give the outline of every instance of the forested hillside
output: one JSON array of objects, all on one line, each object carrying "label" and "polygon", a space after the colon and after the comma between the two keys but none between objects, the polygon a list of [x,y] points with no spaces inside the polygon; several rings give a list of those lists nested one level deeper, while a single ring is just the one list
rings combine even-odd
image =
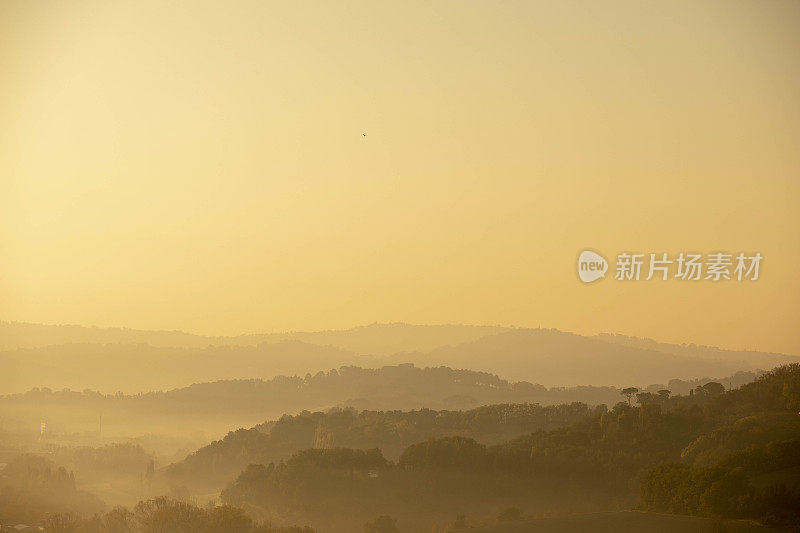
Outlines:
[{"label": "forested hillside", "polygon": [[[500,505],[516,505],[531,514],[557,509],[568,512],[624,508],[640,503],[655,510],[712,516],[722,514],[782,525],[800,525],[797,484],[785,482],[799,467],[798,438],[759,445],[749,437],[763,432],[742,432],[734,446],[745,451],[727,453],[714,467],[694,466],[690,461],[691,451],[703,437],[744,417],[756,417],[768,432],[783,415],[796,414],[800,405],[800,364],[777,369],[730,393],[716,383],[698,387],[688,396],[670,397],[666,394],[638,393],[638,406],[621,401],[611,409],[598,408],[570,427],[538,431],[495,445],[487,445],[465,436],[438,437],[407,447],[394,464],[377,451],[371,452],[376,459],[368,464],[345,450],[318,449],[295,454],[290,460],[248,467],[222,495],[226,503],[255,506],[264,515],[314,524],[327,523],[329,531],[344,531],[373,514],[390,514],[415,532],[445,518],[443,514],[486,513]],[[349,509],[346,516],[335,510]]]},{"label": "forested hillside", "polygon": [[[612,407],[574,403],[547,406],[528,403],[501,403],[465,410],[358,410],[342,408],[288,415],[233,432],[166,468],[158,468],[155,457],[141,446],[130,443],[98,447],[49,445],[41,439],[39,453],[18,455],[0,474],[0,488],[4,497],[0,517],[48,522],[51,529],[70,522],[73,531],[115,531],[113,524],[121,520],[138,532],[153,519],[179,528],[212,527],[216,523],[246,531],[278,531],[280,525],[307,524],[322,532],[341,533],[357,531],[366,523],[397,523],[401,531],[437,532],[459,527],[566,514],[605,513],[639,507],[653,511],[711,517],[722,515],[782,526],[798,525],[798,411],[800,407],[800,364],[778,368],[732,391],[713,381],[695,385],[686,395],[673,395],[668,389],[611,389]],[[83,401],[143,402],[152,409],[172,406],[177,417],[191,401],[198,416],[255,406],[270,387],[296,387],[307,380],[283,380],[273,382],[225,382],[152,395],[108,397],[39,391],[32,396],[40,400],[51,395]],[[423,377],[411,394],[445,384],[473,387],[496,394],[518,393],[519,386],[482,373],[404,366],[378,370],[348,369],[307,379],[335,390],[338,381],[378,375],[378,385]],[[89,490],[126,491],[129,510],[109,511]],[[223,487],[221,498],[228,507],[198,507],[186,502],[203,494],[211,498]],[[612,523],[619,518],[637,523],[637,516],[605,514],[600,523]],[[547,389],[524,385],[522,389],[550,393]]]},{"label": "forested hillside", "polygon": [[[208,441],[225,434],[233,428],[248,427],[288,414],[297,414],[304,410],[321,410],[336,406],[375,411],[422,409],[457,410],[501,403],[536,403],[543,405],[582,402],[590,405],[613,404],[619,400],[621,388],[586,386],[549,388],[528,382],[510,382],[492,374],[443,367],[419,368],[408,364],[372,369],[346,367],[306,375],[269,379],[227,380],[197,384],[177,389],[139,394],[103,394],[93,391],[52,390],[45,388],[36,388],[23,394],[12,394],[0,397],[0,418],[37,434],[41,420],[47,421],[49,434],[97,433],[101,416],[104,434],[120,438],[149,434],[186,435],[201,431]],[[689,381],[675,380],[645,387],[649,392],[669,387],[680,393],[711,379]],[[722,383],[735,385],[751,381],[757,374],[749,372],[721,378]],[[218,365],[227,359],[221,356]]]},{"label": "forested hillside", "polygon": [[465,435],[485,443],[497,443],[514,436],[538,430],[567,426],[585,418],[592,412],[583,402],[544,407],[537,404],[498,404],[465,411],[437,411],[426,409],[415,411],[356,411],[352,409],[335,409],[324,412],[304,412],[295,416],[286,415],[276,421],[259,425],[251,429],[240,429],[190,455],[181,462],[171,465],[165,471],[166,477],[174,482],[215,486],[229,481],[248,464],[278,462],[305,448],[328,449],[343,448],[380,449],[387,458],[396,460],[407,446],[432,438],[453,435]]}]

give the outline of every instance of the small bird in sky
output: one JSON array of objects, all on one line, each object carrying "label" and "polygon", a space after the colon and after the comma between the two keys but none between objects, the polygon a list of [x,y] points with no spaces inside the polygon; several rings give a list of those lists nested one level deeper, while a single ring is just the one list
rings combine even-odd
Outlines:
[{"label": "small bird in sky", "polygon": [[362,133],[362,136],[365,137],[366,137],[366,133]]}]

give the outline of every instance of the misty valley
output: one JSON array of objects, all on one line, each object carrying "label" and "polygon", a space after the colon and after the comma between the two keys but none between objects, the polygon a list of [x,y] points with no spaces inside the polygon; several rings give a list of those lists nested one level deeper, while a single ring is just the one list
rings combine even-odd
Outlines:
[{"label": "misty valley", "polygon": [[[0,397],[0,525],[10,531],[95,532],[378,532],[743,531],[787,531],[800,526],[800,364],[784,355],[741,351],[736,359],[709,347],[669,345],[621,336],[582,337],[549,330],[487,329],[458,326],[379,325],[294,338],[220,338],[192,344],[177,334],[5,324],[7,343],[0,360],[20,376],[45,376],[41,384]],[[153,391],[147,368],[133,368],[138,357],[145,360],[154,347],[180,349],[187,357],[164,361],[175,388]],[[594,359],[594,365],[616,361],[614,367],[591,369],[598,379],[557,387],[555,358],[567,369]],[[219,372],[225,379],[182,385],[179,365],[192,365],[191,357],[202,363],[218,358],[202,372]],[[300,372],[317,363],[315,372],[270,375],[270,362],[288,345]],[[120,377],[89,359],[132,353],[130,371]],[[49,387],[60,374],[72,385],[103,384],[106,391]],[[464,368],[478,359],[497,363],[502,375]],[[640,377],[623,367],[626,357],[651,358],[639,364]],[[67,369],[83,355],[83,384]],[[33,338],[45,330],[50,343],[39,348]],[[536,366],[550,386],[538,384]],[[521,363],[505,368],[513,353]],[[142,376],[142,390],[135,391],[136,376]],[[693,376],[698,369],[719,373]],[[129,392],[107,392],[117,386]]]},{"label": "misty valley", "polygon": [[0,533],[800,533],[800,208],[800,0],[502,0],[301,0],[66,0],[0,0]]}]

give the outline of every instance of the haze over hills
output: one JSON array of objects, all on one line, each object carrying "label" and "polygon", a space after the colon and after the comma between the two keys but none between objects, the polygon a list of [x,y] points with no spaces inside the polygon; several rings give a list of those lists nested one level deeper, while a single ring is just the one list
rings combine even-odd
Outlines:
[{"label": "haze over hills", "polygon": [[[279,377],[268,380],[230,380],[201,383],[164,392],[125,395],[119,394],[101,395],[95,392],[33,390],[23,394],[0,396],[0,422],[5,418],[16,420],[30,431],[37,431],[40,420],[47,420],[50,432],[97,432],[99,416],[103,417],[103,432],[108,435],[132,436],[152,432],[171,434],[201,431],[210,435],[221,434],[239,427],[248,427],[282,415],[341,406],[372,410],[418,409],[459,409],[504,402],[535,402],[544,405],[582,401],[589,403],[612,403],[622,399],[617,389],[605,387],[584,387],[579,390],[565,389],[550,390],[528,383],[511,383],[491,374],[444,368],[421,369],[406,364],[376,369],[345,367],[304,377]],[[747,381],[755,376],[741,376]]]},{"label": "haze over hills", "polygon": [[[0,396],[0,433],[5,424],[35,434],[42,420],[47,421],[49,434],[83,434],[97,436],[101,416],[103,435],[128,438],[150,433],[178,436],[201,432],[207,435],[220,435],[239,427],[250,427],[267,419],[308,410],[324,410],[335,407],[371,411],[384,411],[422,409],[457,410],[502,403],[526,403],[547,406],[580,402],[590,405],[613,405],[625,399],[620,393],[620,388],[591,386],[549,388],[523,381],[508,381],[488,373],[439,367],[422,369],[409,364],[372,369],[345,367],[302,377],[278,377],[270,379],[223,380],[196,384],[163,392],[103,395],[91,390],[82,391],[33,389],[25,393]],[[666,387],[676,394],[685,394],[711,379],[689,381],[675,380],[652,385],[642,392],[654,393]],[[734,375],[714,379],[734,387],[754,381],[758,374],[741,372]]]},{"label": "haze over hills", "polygon": [[676,344],[660,342],[647,338],[642,338],[618,334],[601,333],[593,337],[611,343],[674,354],[681,356],[724,361],[732,361],[739,360],[758,367],[768,368],[774,365],[776,360],[790,362],[800,360],[800,357],[782,354],[749,350],[736,350],[722,349],[712,346],[699,345],[692,343]]},{"label": "haze over hills", "polygon": [[[764,367],[751,362],[749,353],[717,350],[714,358],[706,356],[706,351],[699,350],[682,354],[658,349],[658,345],[645,348],[619,342],[608,342],[604,339],[545,329],[515,329],[456,346],[442,347],[424,354],[396,354],[397,361],[407,359],[421,366],[435,366],[442,365],[496,373],[502,377],[515,376],[548,386],[605,385],[622,385],[626,383],[644,385],[656,382],[666,382],[670,377],[684,379],[704,376],[725,375]],[[769,368],[781,363],[796,361],[794,357],[777,354],[758,354],[757,361]]]},{"label": "haze over hills", "polygon": [[271,378],[282,375],[302,375],[344,366],[371,368],[407,363],[419,366],[444,366],[489,372],[506,379],[527,381],[551,387],[583,385],[642,386],[674,380],[730,375],[740,371],[766,370],[780,364],[800,361],[798,357],[782,354],[727,350],[693,345],[681,346],[617,335],[584,336],[551,329],[504,328],[493,326],[379,324],[338,331],[309,332],[221,337],[206,337],[177,332],[0,323],[0,343],[6,350],[0,353],[0,385],[7,393],[20,392],[36,387],[91,389],[107,393],[122,391],[132,393],[176,388],[199,382],[227,379]]},{"label": "haze over hills", "polygon": [[377,355],[390,355],[398,352],[425,351],[444,346],[472,341],[487,335],[512,329],[499,326],[443,325],[415,325],[400,323],[367,325],[344,330],[332,330],[313,332],[290,332],[259,334],[246,334],[235,336],[205,336],[176,331],[156,331],[121,328],[88,327],[76,325],[53,325],[10,322],[0,322],[0,350],[40,347],[57,344],[77,343],[86,344],[147,344],[157,347],[253,346],[263,343],[275,343],[288,340],[295,340],[320,345],[329,345],[360,354]]},{"label": "haze over hills", "polygon": [[91,389],[109,393],[118,392],[134,393],[171,389],[196,383],[228,379],[270,378],[281,375],[296,375],[344,365],[370,366],[372,360],[334,347],[314,345],[297,341],[284,341],[273,344],[264,343],[254,346],[157,347],[146,344],[65,344],[0,352],[0,366],[9,370],[0,374],[0,386],[7,392],[22,392],[35,387],[47,387],[59,390],[66,387],[75,390]]}]

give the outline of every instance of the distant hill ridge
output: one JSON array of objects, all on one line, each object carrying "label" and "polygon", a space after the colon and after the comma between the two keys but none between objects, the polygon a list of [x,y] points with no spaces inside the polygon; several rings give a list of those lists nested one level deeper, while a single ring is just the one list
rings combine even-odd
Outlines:
[{"label": "distant hill ridge", "polygon": [[288,332],[257,334],[245,334],[234,336],[207,336],[175,331],[90,327],[75,325],[53,325],[0,321],[0,351],[21,348],[32,348],[71,343],[100,344],[147,344],[158,347],[254,346],[263,343],[274,343],[289,340],[296,340],[324,346],[329,345],[362,354],[375,355],[389,355],[399,352],[429,350],[446,345],[463,343],[488,335],[512,329],[500,326],[444,325],[414,325],[402,323],[374,324],[341,330],[328,330],[312,332]]},{"label": "distant hill ridge", "polygon": [[736,357],[755,365],[769,367],[776,358],[787,358],[787,361],[799,361],[800,357],[784,354],[746,350],[730,350],[712,346],[689,343],[677,344],[660,342],[652,339],[618,334],[601,333],[594,337],[611,343],[691,357],[725,360]]},{"label": "distant hill ridge", "polygon": [[37,386],[134,392],[174,388],[198,382],[226,379],[270,378],[280,375],[299,375],[342,366],[373,368],[410,362],[418,366],[444,366],[488,372],[510,380],[523,380],[548,386],[620,386],[664,383],[673,378],[690,379],[769,369],[781,364],[800,361],[798,357],[782,354],[727,350],[693,345],[683,346],[618,335],[584,336],[551,329],[504,328],[499,326],[376,324],[344,330],[246,335],[234,337],[207,337],[178,332],[24,324],[3,322],[0,326],[0,370],[0,385],[6,392],[21,392]]}]

